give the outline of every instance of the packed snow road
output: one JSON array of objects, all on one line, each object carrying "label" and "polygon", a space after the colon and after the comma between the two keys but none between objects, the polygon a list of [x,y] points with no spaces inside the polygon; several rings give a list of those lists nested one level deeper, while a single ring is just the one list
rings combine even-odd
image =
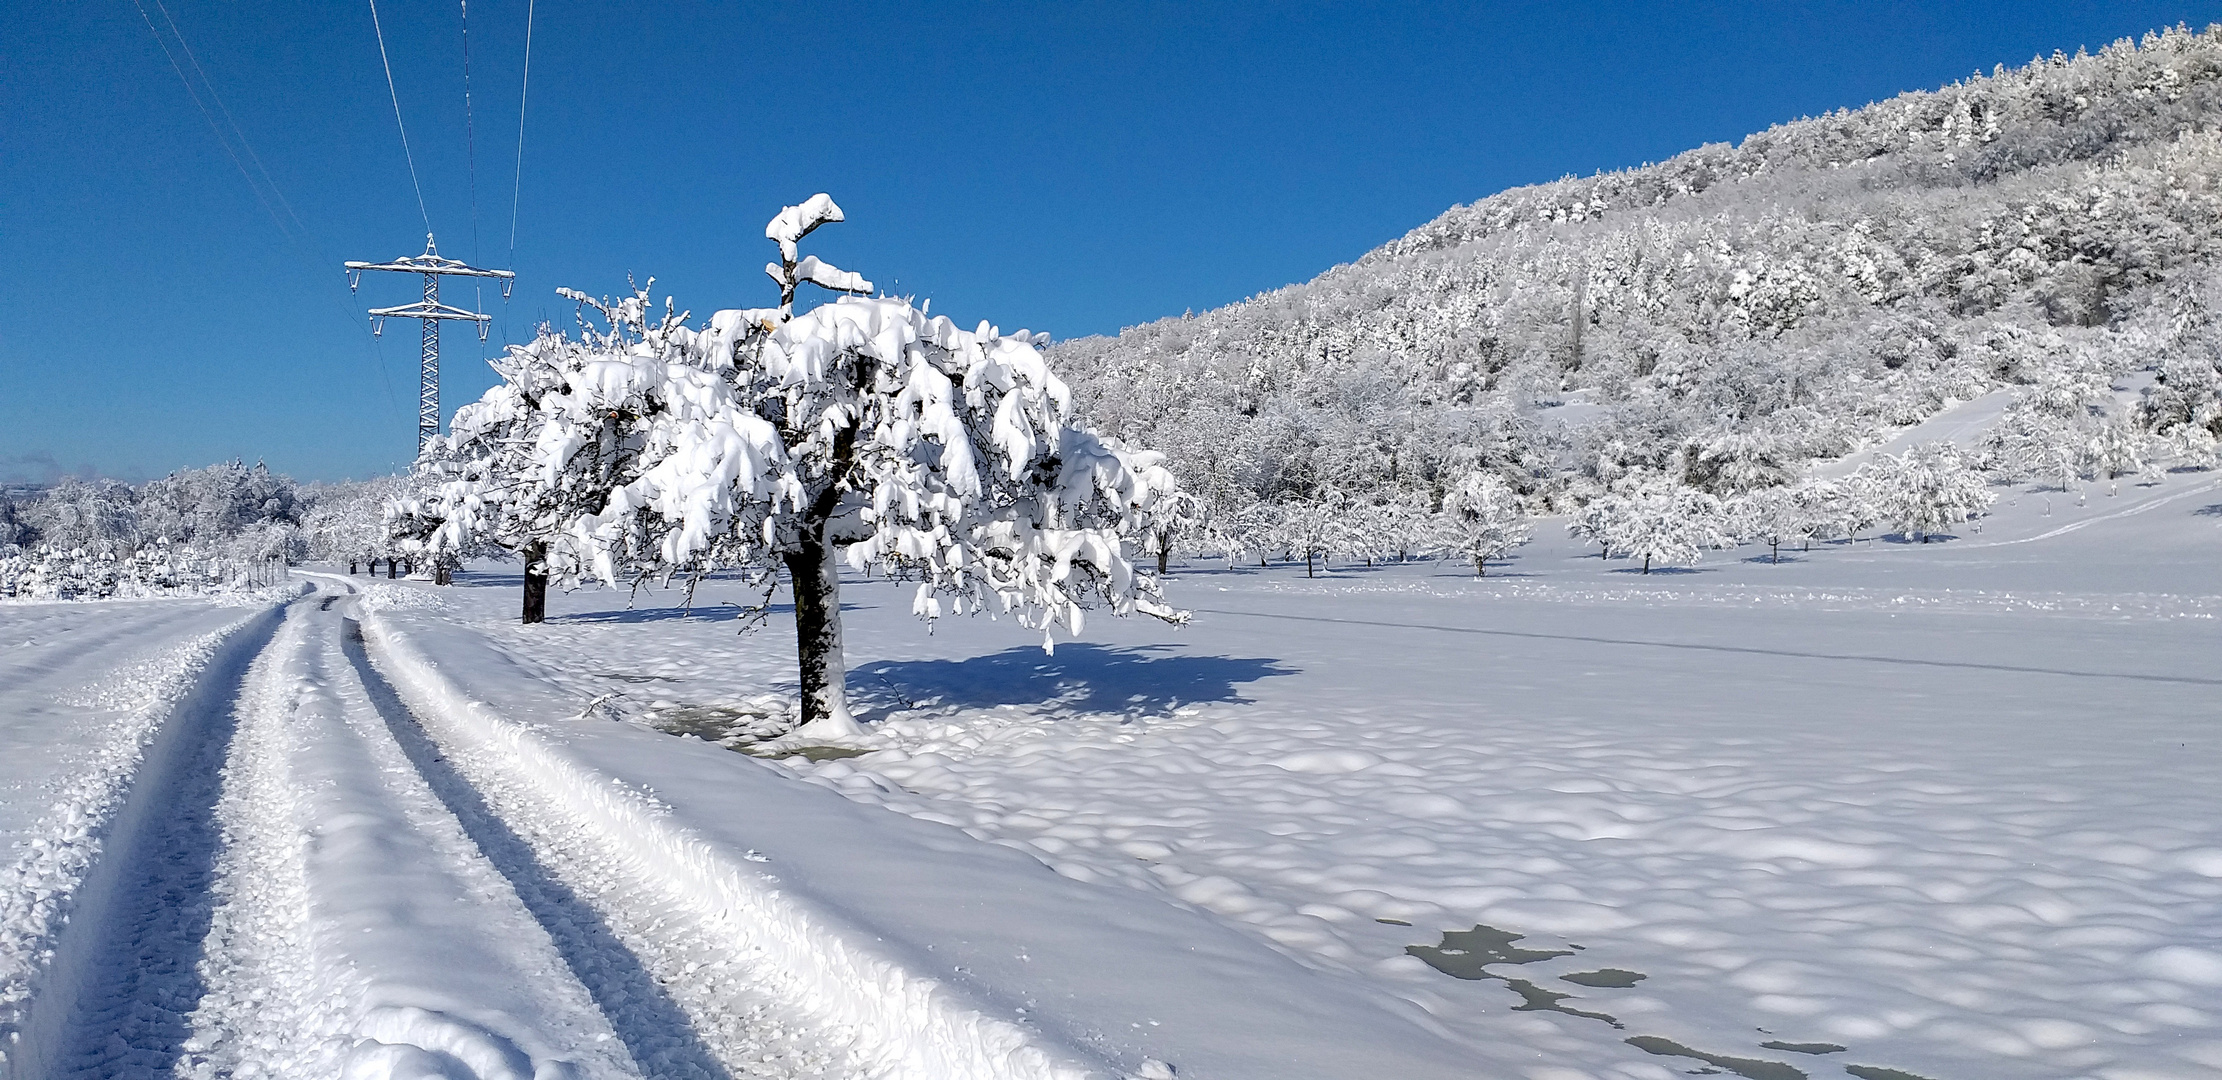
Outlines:
[{"label": "packed snow road", "polygon": [[[52,814],[77,828],[18,824],[19,860],[6,881],[10,1077],[447,1077],[510,1080],[637,1076],[707,1077],[849,1075],[838,1039],[813,1030],[757,988],[750,966],[613,863],[612,846],[549,815],[518,825],[514,798],[476,788],[380,675],[362,641],[349,585],[332,581],[314,595],[260,611],[198,604],[25,607],[0,614],[0,627],[23,644],[7,660],[7,735],[27,748],[7,761],[16,790],[60,793]],[[70,718],[106,730],[107,752],[71,756],[72,741],[50,736]],[[720,971],[674,991],[675,976],[700,967]],[[24,822],[29,798],[16,797],[0,820]],[[96,687],[121,660],[128,674]]]}]

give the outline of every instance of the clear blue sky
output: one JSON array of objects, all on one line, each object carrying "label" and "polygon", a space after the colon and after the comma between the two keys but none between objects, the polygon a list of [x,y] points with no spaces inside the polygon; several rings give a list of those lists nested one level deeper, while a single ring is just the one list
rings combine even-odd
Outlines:
[{"label": "clear blue sky", "polygon": [[[811,250],[894,291],[933,298],[936,312],[1074,337],[1224,304],[1343,263],[1458,204],[1516,185],[1638,164],[1789,120],[2172,24],[2222,21],[2222,2],[1302,4],[598,4],[548,0],[537,9],[515,254],[517,293],[506,307],[490,292],[495,349],[571,312],[554,287],[617,292],[636,274],[698,313],[770,302],[762,224],[783,204],[829,190],[850,218],[813,236]],[[350,297],[339,262],[418,253],[423,232],[366,2],[275,3],[198,0],[0,1],[0,302],[0,482],[72,472],[139,478],[238,456],[308,480],[399,469],[413,453],[417,324],[396,321],[374,342],[360,309],[412,300],[419,279],[383,274]],[[475,240],[458,0],[384,0],[379,8],[428,210],[445,255],[507,266],[527,0],[469,0],[476,163]],[[451,324],[443,346],[448,414],[492,381],[475,334]],[[169,57],[218,94],[254,152],[235,165]],[[240,168],[275,181],[267,208]]]}]

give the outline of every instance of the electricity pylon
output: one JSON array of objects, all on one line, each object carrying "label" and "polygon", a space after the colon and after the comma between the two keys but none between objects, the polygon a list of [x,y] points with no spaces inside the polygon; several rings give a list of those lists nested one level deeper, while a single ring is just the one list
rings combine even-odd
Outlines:
[{"label": "electricity pylon", "polygon": [[374,336],[382,334],[383,320],[388,317],[421,319],[422,329],[420,401],[418,420],[418,446],[420,455],[429,441],[438,435],[441,415],[438,386],[439,321],[444,320],[469,320],[475,322],[482,342],[487,340],[491,315],[464,310],[439,303],[439,276],[448,275],[500,278],[504,300],[509,298],[514,276],[512,271],[476,268],[438,255],[432,234],[428,233],[425,253],[415,257],[403,257],[388,263],[344,262],[344,268],[349,272],[351,293],[359,286],[361,272],[367,270],[421,273],[425,278],[421,303],[369,310]]}]

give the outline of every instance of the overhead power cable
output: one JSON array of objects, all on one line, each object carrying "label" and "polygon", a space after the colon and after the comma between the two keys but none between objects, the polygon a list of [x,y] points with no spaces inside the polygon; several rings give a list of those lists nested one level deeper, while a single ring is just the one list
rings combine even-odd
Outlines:
[{"label": "overhead power cable", "polygon": [[525,44],[523,77],[521,83],[519,121],[519,132],[517,142],[516,173],[513,183],[512,224],[508,266],[513,269],[517,229],[519,198],[521,191],[521,171],[524,146],[526,108],[529,96],[530,53],[536,0],[528,0],[528,20]]},{"label": "overhead power cable", "polygon": [[475,263],[478,258],[478,225],[475,176],[475,122],[472,105],[469,40],[468,27],[467,0],[461,0],[463,71],[466,113],[467,159],[468,167],[472,238],[472,259]]},{"label": "overhead power cable", "polygon": [[[133,0],[142,18],[212,133],[278,231],[298,255],[313,265],[322,261],[311,249],[315,237],[285,196],[226,103],[172,15],[161,0],[153,0],[171,34],[167,38],[153,22],[142,0]],[[399,411],[376,339],[363,319],[333,296],[342,313],[355,323],[377,355],[372,365],[378,376],[391,409]],[[179,52],[183,54],[194,75],[178,62]],[[207,103],[215,102],[217,112],[211,112]],[[221,114],[224,123],[218,124],[217,113]],[[170,45],[174,36],[176,49]]]},{"label": "overhead power cable", "polygon": [[408,141],[386,47],[383,38],[382,27],[374,0],[368,0],[389,91],[412,182],[428,236],[432,233],[428,212]]},{"label": "overhead power cable", "polygon": [[[211,111],[200,87],[186,73],[169,41],[154,24],[144,4],[137,0],[133,1],[161,49],[222,148],[233,163],[257,199],[269,215],[281,233],[291,238],[293,231],[265,191],[263,183],[258,181],[234,145],[234,134],[242,145],[245,141],[243,134],[238,134],[235,123],[231,133],[227,133],[223,125],[219,124],[215,113]],[[178,45],[193,63],[196,71],[200,71],[197,61],[192,61],[190,50],[185,47],[181,34],[178,39]],[[176,34],[176,28],[165,10],[165,21],[171,23],[172,32]],[[207,93],[212,99],[215,95],[213,85],[208,84]],[[247,151],[252,157],[252,149],[248,146]],[[204,71],[202,77],[205,83],[206,77]],[[268,179],[265,171],[264,182]]]}]

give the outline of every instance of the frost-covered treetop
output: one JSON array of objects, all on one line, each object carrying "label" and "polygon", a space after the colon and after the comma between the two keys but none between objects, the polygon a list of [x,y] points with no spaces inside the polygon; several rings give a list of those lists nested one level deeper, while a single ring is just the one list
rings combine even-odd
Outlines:
[{"label": "frost-covered treetop", "polygon": [[790,311],[796,287],[805,281],[836,292],[867,294],[873,290],[872,282],[853,272],[842,270],[813,256],[798,257],[797,242],[820,225],[844,220],[842,212],[828,194],[820,193],[798,205],[786,207],[767,224],[766,237],[779,243],[781,261],[766,264],[765,271],[781,288],[781,312]]},{"label": "frost-covered treetop", "polygon": [[[952,613],[982,609],[1019,615],[1024,625],[1081,630],[1081,604],[1103,599],[1117,611],[1176,617],[1126,559],[1119,543],[1167,505],[1176,487],[1159,454],[1129,450],[1069,422],[1070,392],[1048,369],[1030,333],[1005,334],[985,321],[968,332],[903,300],[849,298],[806,312],[766,333],[756,310],[718,312],[704,331],[685,336],[687,358],[701,369],[733,369],[742,397],[777,406],[705,422],[612,502],[613,514],[648,506],[680,526],[666,537],[663,557],[676,565],[707,558],[752,560],[785,549],[781,516],[809,511],[815,500],[842,502],[849,565],[922,576],[916,611],[929,618],[943,614],[939,595],[950,596]],[[751,522],[749,508],[768,504],[774,513]]]},{"label": "frost-covered treetop", "polygon": [[793,263],[797,257],[797,242],[821,224],[844,221],[843,212],[827,193],[818,193],[800,204],[786,207],[767,224],[765,237],[779,244],[783,260]]}]

